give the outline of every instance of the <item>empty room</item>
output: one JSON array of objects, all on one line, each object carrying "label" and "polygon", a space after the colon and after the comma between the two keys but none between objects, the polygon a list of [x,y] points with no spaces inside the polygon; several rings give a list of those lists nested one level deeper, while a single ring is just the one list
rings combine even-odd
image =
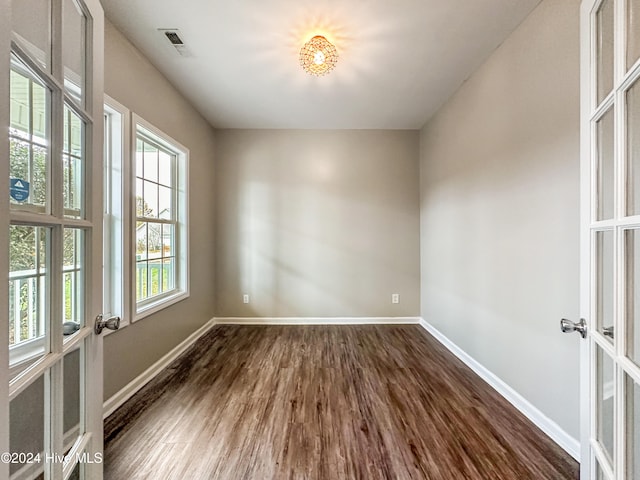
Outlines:
[{"label": "empty room", "polygon": [[640,163],[640,0],[328,0],[324,1],[0,0],[0,183],[0,271],[8,280],[0,297],[0,479],[307,480],[394,479],[469,480],[640,480],[640,286]]}]

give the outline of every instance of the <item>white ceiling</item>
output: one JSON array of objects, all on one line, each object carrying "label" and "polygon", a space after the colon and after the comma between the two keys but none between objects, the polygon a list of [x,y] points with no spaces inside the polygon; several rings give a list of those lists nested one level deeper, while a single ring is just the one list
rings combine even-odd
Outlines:
[{"label": "white ceiling", "polygon": [[[419,129],[444,102],[520,23],[541,0],[183,0],[102,0],[108,18],[139,48],[216,128],[236,128]],[[298,63],[299,49],[314,34],[322,34],[335,44],[340,56],[336,69],[327,76],[317,78],[305,73]],[[178,28],[192,56],[182,58],[157,29]]]}]

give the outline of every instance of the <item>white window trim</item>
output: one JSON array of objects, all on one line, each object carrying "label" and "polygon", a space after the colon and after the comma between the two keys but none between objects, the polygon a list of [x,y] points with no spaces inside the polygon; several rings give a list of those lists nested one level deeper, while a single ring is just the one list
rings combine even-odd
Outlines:
[{"label": "white window trim", "polygon": [[[131,130],[131,144],[130,153],[131,157],[129,179],[129,193],[126,198],[129,204],[127,209],[130,215],[128,239],[131,243],[129,250],[129,265],[130,271],[129,278],[131,287],[128,291],[131,300],[132,316],[132,322],[142,319],[190,297],[189,261],[189,198],[188,194],[189,174],[189,149],[135,113],[132,113]],[[179,226],[177,238],[176,258],[178,262],[176,285],[177,291],[166,296],[162,296],[156,301],[151,302],[138,309],[133,287],[135,283],[135,271],[132,267],[135,257],[133,237],[135,230],[136,217],[134,213],[135,203],[133,196],[136,180],[133,163],[136,159],[133,154],[138,130],[151,137],[158,143],[176,154],[178,164],[177,169],[178,174],[177,185],[178,200],[177,217]]]},{"label": "white window trim", "polygon": [[[109,184],[105,186],[105,191],[109,190],[111,201],[111,222],[105,223],[104,232],[105,240],[110,236],[111,241],[104,244],[105,262],[103,266],[105,273],[104,278],[105,286],[109,285],[109,295],[105,295],[104,302],[104,315],[108,317],[116,315],[121,317],[120,329],[129,325],[133,317],[131,301],[132,295],[130,255],[126,254],[131,251],[130,222],[131,211],[128,207],[128,200],[131,193],[130,187],[131,183],[125,180],[131,176],[131,111],[109,96],[104,95],[104,105],[105,113],[111,118],[111,138],[105,138],[105,142],[111,141],[111,165],[105,157],[105,182],[108,178]],[[103,333],[107,335],[115,332],[107,329]],[[109,216],[105,213],[105,219]]]}]

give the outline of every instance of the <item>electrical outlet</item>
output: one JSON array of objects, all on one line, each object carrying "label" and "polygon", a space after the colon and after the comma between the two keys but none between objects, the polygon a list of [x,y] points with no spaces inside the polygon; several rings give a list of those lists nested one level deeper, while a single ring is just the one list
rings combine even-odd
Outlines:
[{"label": "electrical outlet", "polygon": [[400,302],[399,294],[395,293],[396,294],[392,294],[392,303],[395,304],[399,304]]},{"label": "electrical outlet", "polygon": [[248,294],[244,294],[243,297],[243,303],[246,304],[250,303],[250,299]]}]

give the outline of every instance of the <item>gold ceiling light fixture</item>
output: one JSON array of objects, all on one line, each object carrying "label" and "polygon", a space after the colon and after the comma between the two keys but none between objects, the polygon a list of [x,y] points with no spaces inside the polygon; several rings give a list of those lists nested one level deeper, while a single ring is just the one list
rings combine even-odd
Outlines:
[{"label": "gold ceiling light fixture", "polygon": [[302,48],[300,52],[300,63],[304,70],[311,75],[320,76],[325,75],[335,68],[338,58],[338,54],[335,46],[328,41],[324,36],[317,35],[310,39]]}]

